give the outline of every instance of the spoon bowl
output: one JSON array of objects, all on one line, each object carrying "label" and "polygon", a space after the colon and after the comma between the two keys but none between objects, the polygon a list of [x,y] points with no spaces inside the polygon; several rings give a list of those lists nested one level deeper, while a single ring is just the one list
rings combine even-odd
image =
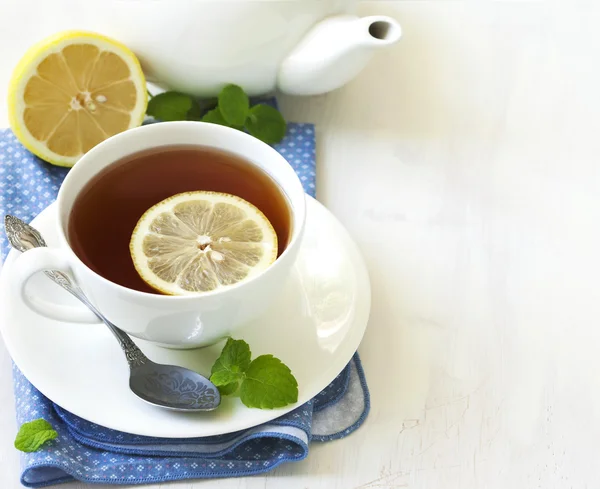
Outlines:
[{"label": "spoon bowl", "polygon": [[130,389],[140,398],[149,403],[173,410],[182,411],[209,411],[215,409],[220,401],[219,390],[215,387],[209,385],[209,381],[203,377],[199,378],[189,374],[190,370],[182,367],[157,364],[152,361],[133,368],[129,383]]}]

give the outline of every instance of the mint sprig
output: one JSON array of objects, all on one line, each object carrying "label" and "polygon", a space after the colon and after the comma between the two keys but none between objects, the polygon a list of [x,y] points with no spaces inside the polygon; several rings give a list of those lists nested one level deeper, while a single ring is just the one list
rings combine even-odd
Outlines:
[{"label": "mint sprig", "polygon": [[228,124],[221,113],[220,108],[216,107],[205,114],[201,119],[203,122],[207,122],[221,125],[228,126]]},{"label": "mint sprig", "polygon": [[212,368],[210,380],[217,386],[222,395],[233,395],[238,393],[242,402],[248,407],[253,407],[263,409],[272,409],[282,407],[298,401],[298,384],[290,369],[280,360],[272,355],[262,355],[251,361],[251,353],[249,345],[244,340],[236,340],[229,338],[222,351]]},{"label": "mint sprig", "polygon": [[234,340],[229,338],[219,357],[211,369],[211,381],[218,386],[224,386],[230,384],[239,383],[243,378],[244,373],[248,368],[251,362],[251,353],[248,344],[242,340]]},{"label": "mint sprig", "polygon": [[244,126],[249,114],[250,108],[249,98],[242,88],[236,85],[226,85],[221,91],[218,97],[218,109],[227,123],[233,127],[237,127]]},{"label": "mint sprig", "polygon": [[147,114],[161,121],[192,120],[218,124],[246,131],[255,137],[269,144],[279,143],[284,137],[286,132],[286,122],[278,110],[270,106],[263,104],[250,105],[249,98],[242,88],[233,84],[229,84],[222,89],[218,96],[217,106],[212,99],[203,104],[189,95],[174,91],[165,92],[152,97],[148,103]]},{"label": "mint sprig", "polygon": [[38,450],[48,441],[55,439],[58,435],[49,422],[41,418],[22,424],[14,441],[14,446],[19,450],[25,452],[34,452]]},{"label": "mint sprig", "polygon": [[284,138],[286,130],[286,124],[280,112],[270,106],[263,104],[258,104],[250,109],[245,126],[253,136],[269,144],[276,144]]},{"label": "mint sprig", "polygon": [[269,409],[286,406],[288,404],[296,402],[298,398],[298,384],[290,369],[278,359],[270,355],[262,355],[253,360],[245,372],[245,378],[241,385],[240,392],[240,398],[246,406],[264,409]]},{"label": "mint sprig", "polygon": [[147,114],[162,121],[167,121],[188,120],[188,115],[192,116],[200,117],[200,110],[198,102],[188,95],[179,92],[171,91],[158,94],[149,100],[147,108]]}]

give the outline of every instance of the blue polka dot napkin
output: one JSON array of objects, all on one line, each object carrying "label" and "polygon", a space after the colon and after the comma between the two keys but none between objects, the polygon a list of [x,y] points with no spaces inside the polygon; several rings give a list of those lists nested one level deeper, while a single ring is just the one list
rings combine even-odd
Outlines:
[{"label": "blue polka dot napkin", "polygon": [[[18,424],[44,417],[54,426],[59,436],[36,453],[22,454],[22,484],[28,487],[42,487],[76,479],[90,483],[139,484],[175,480],[241,476],[264,473],[284,462],[303,460],[309,453],[309,442],[323,442],[348,436],[362,424],[369,411],[369,394],[358,354],[329,386],[309,402],[270,423],[239,432],[214,437],[187,439],[171,439],[144,437],[111,430],[79,418],[46,398],[27,380],[15,365],[13,369],[15,399]],[[10,213],[28,222],[55,200],[58,189],[68,170],[49,165],[34,156],[21,146],[9,130],[0,130],[0,214]],[[286,137],[276,148],[296,170],[307,192],[315,196],[315,138],[313,125],[289,123]],[[0,255],[3,261],[10,249],[3,229],[0,235]]]}]

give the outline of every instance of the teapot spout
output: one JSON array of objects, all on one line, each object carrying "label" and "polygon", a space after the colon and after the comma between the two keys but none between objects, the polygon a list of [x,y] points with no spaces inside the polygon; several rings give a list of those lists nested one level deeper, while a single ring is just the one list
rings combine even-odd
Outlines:
[{"label": "teapot spout", "polygon": [[359,17],[342,15],[328,18],[315,25],[304,37],[296,47],[281,63],[278,74],[278,87],[282,92],[293,95],[315,95],[328,92],[344,85],[360,72],[368,62],[375,50],[386,47],[398,41],[401,36],[401,27],[393,18],[382,16]]}]

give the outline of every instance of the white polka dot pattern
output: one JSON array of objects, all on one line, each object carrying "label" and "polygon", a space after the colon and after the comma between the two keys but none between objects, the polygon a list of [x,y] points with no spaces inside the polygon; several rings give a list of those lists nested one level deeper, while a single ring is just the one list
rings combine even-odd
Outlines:
[{"label": "white polka dot pattern", "polygon": [[[21,482],[28,487],[40,487],[76,479],[88,482],[123,484],[135,484],[194,478],[229,477],[261,473],[270,470],[283,462],[301,460],[308,455],[309,440],[325,441],[346,436],[361,425],[368,411],[368,391],[357,353],[353,360],[335,380],[311,401],[271,423],[238,433],[202,439],[155,439],[114,431],[84,420],[55,405],[36,390],[17,368],[13,367],[17,420],[19,424],[42,417],[51,422],[60,435],[38,452],[23,455]],[[9,130],[0,130],[0,212],[9,213],[29,222],[55,199],[60,185],[68,170],[48,165],[24,149]],[[275,147],[296,170],[308,194],[315,195],[315,138],[313,125],[290,123],[285,139]],[[347,396],[351,370],[360,381],[359,397],[363,397],[363,408],[359,417],[340,426],[336,433],[312,436],[312,423],[326,412],[331,416],[331,407]],[[0,253],[3,260],[8,252],[8,244],[3,231],[0,235]]]}]

